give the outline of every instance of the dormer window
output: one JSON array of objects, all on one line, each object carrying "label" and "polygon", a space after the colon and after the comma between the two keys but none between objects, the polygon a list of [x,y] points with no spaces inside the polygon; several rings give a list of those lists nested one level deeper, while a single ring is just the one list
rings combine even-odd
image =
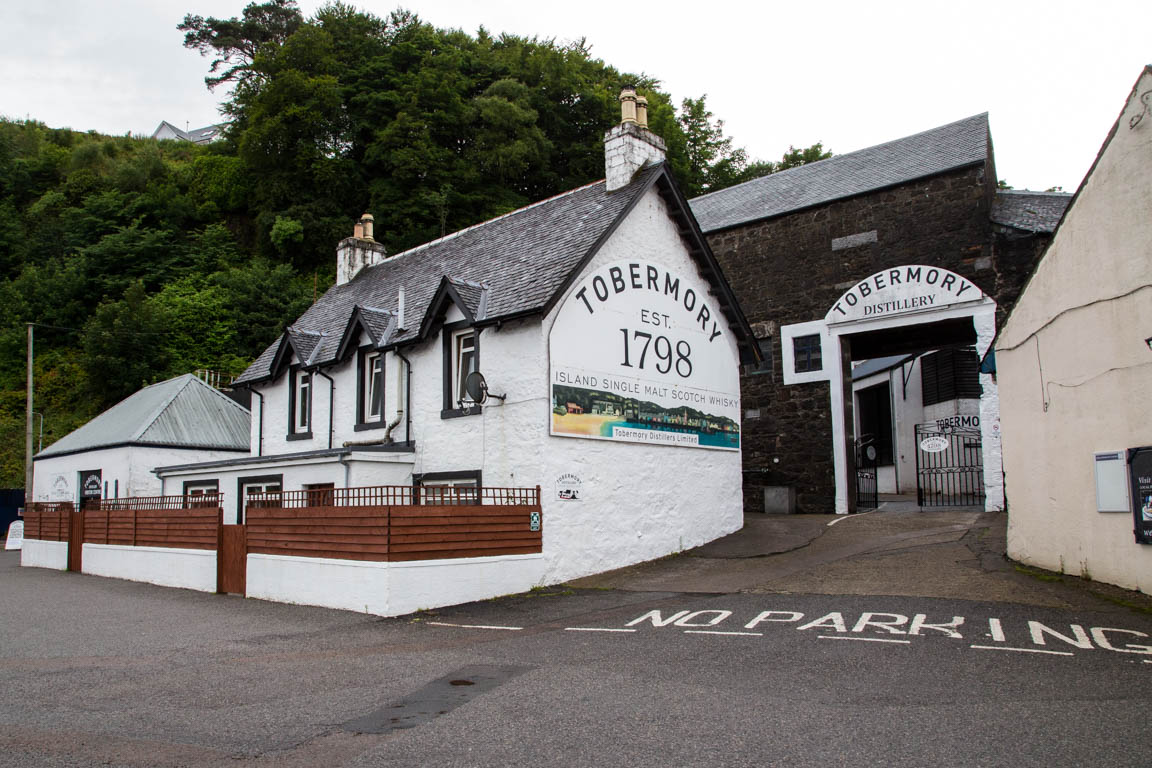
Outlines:
[{"label": "dormer window", "polygon": [[369,347],[362,347],[358,359],[358,402],[356,431],[374,428],[383,424],[384,401],[384,354]]},{"label": "dormer window", "polygon": [[366,360],[365,371],[366,378],[365,385],[365,421],[371,421],[379,420],[382,414],[383,398],[383,360],[380,353],[375,353],[368,356]]},{"label": "dormer window", "polygon": [[310,372],[303,370],[294,370],[290,378],[289,434],[288,439],[302,439],[311,437],[312,395],[312,378]]},{"label": "dormer window", "polygon": [[481,407],[468,396],[465,386],[467,375],[479,369],[479,331],[463,322],[445,326],[443,344],[444,355],[443,366],[443,405],[442,418],[473,415],[481,413]]},{"label": "dormer window", "polygon": [[472,401],[465,388],[465,382],[469,373],[477,370],[477,352],[476,333],[472,329],[454,334],[454,362],[453,381],[455,382],[456,400],[458,404],[469,405]]}]

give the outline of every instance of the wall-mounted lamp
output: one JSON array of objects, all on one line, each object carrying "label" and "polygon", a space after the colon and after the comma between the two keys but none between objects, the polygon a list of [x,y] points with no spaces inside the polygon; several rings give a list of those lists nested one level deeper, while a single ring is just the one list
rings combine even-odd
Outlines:
[{"label": "wall-mounted lamp", "polygon": [[1152,337],[1150,337],[1145,339],[1146,345],[1150,348],[1148,349],[1152,350]]}]

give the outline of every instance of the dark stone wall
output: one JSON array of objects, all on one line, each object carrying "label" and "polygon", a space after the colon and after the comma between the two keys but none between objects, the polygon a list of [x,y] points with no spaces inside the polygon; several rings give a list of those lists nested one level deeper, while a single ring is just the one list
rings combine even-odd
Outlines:
[{"label": "dark stone wall", "polygon": [[[843,292],[860,280],[882,269],[910,263],[943,267],[964,276],[999,302],[1004,313],[1017,295],[1040,250],[1032,237],[1013,242],[1002,271],[997,269],[996,243],[1007,239],[994,234],[988,215],[995,186],[986,165],[978,165],[876,192],[709,234],[707,238],[757,336],[771,336],[773,361],[770,373],[748,373],[742,377],[744,489],[745,511],[762,511],[762,486],[793,486],[797,492],[798,512],[821,513],[834,510],[834,478],[828,382],[783,386],[778,326],[822,319]],[[874,231],[876,240],[833,251],[833,240]],[[760,414],[749,419],[748,410]]]}]

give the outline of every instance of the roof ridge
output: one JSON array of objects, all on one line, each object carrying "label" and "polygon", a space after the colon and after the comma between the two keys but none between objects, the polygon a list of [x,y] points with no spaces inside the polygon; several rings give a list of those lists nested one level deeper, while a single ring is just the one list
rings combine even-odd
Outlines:
[{"label": "roof ridge", "polygon": [[987,118],[989,113],[986,111],[891,140],[872,145],[810,163],[796,166],[752,179],[741,183],[692,198],[691,203],[695,203],[711,196],[756,183],[770,177],[780,178],[784,175],[796,172],[809,167],[835,160],[842,160],[861,153],[878,149],[929,134],[981,117]]},{"label": "roof ridge", "polygon": [[1064,196],[1070,197],[1073,193],[1062,191],[1042,190],[1044,191],[1023,189],[1024,190],[1012,189],[997,189],[996,194],[1020,194],[1041,195]]},{"label": "roof ridge", "polygon": [[361,273],[365,273],[379,266],[393,262],[400,258],[413,253],[424,250],[433,246],[459,237],[475,230],[504,219],[512,217],[551,202],[571,195],[579,191],[604,183],[604,178],[597,181],[571,189],[509,212],[478,223],[428,242],[398,253],[377,264],[365,268]]}]

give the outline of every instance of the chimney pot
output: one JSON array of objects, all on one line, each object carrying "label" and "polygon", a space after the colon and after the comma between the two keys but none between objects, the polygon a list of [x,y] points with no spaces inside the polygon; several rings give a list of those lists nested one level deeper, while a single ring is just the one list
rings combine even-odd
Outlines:
[{"label": "chimney pot", "polygon": [[364,226],[361,222],[357,222],[354,226],[354,230],[353,237],[357,239],[364,239]]},{"label": "chimney pot", "polygon": [[636,98],[637,123],[640,127],[647,128],[648,126],[648,115],[647,111],[648,101],[644,96],[641,95]]},{"label": "chimney pot", "polygon": [[363,239],[370,240],[374,240],[374,217],[369,213],[364,213],[361,218],[361,223],[363,227]]},{"label": "chimney pot", "polygon": [[621,92],[619,97],[621,104],[621,123],[637,123],[637,99],[635,89],[631,86],[625,86]]}]

